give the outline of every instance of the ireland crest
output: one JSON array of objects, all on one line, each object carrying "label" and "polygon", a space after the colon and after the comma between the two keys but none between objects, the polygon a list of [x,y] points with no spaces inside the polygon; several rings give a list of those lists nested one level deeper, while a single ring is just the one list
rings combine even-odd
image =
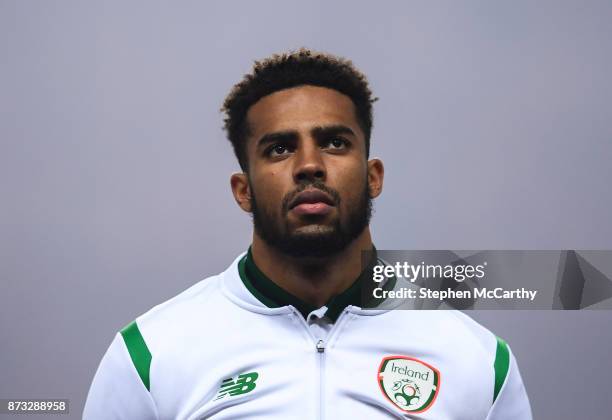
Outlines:
[{"label": "ireland crest", "polygon": [[406,412],[416,413],[425,411],[434,403],[440,387],[440,372],[432,366],[417,359],[405,356],[386,356],[381,362],[378,372],[378,382],[381,390],[387,399],[400,409]]}]

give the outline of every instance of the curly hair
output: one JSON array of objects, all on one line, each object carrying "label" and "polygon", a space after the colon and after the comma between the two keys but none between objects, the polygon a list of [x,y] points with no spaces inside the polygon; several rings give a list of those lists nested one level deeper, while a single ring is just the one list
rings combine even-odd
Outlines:
[{"label": "curly hair", "polygon": [[246,151],[246,140],[249,134],[249,129],[246,119],[249,108],[263,97],[278,91],[302,85],[311,85],[333,89],[349,97],[355,106],[357,120],[365,135],[366,156],[369,156],[370,138],[373,123],[372,110],[372,103],[379,99],[373,97],[366,78],[349,60],[329,54],[314,51],[303,48],[297,51],[274,55],[261,61],[256,61],[251,73],[246,75],[239,83],[235,85],[225,100],[221,112],[225,113],[224,126],[241,168],[244,172],[248,170],[248,161]]}]

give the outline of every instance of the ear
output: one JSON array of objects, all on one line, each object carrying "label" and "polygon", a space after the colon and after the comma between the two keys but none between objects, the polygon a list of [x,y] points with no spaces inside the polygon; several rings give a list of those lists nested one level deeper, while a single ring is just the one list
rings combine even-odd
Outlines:
[{"label": "ear", "polygon": [[383,188],[384,172],[384,166],[381,160],[376,158],[368,160],[368,189],[370,198],[374,198],[378,197],[381,193]]},{"label": "ear", "polygon": [[247,174],[243,173],[235,173],[231,175],[230,181],[232,192],[236,201],[240,208],[246,212],[250,213],[252,209],[251,202],[251,193],[249,185],[248,178]]}]

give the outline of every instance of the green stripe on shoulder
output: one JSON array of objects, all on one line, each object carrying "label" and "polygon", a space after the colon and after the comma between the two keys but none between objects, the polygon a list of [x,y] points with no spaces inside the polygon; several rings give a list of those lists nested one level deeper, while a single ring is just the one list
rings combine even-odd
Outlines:
[{"label": "green stripe on shoulder", "polygon": [[509,349],[507,344],[502,338],[496,337],[497,341],[497,345],[495,358],[494,365],[495,376],[494,393],[493,401],[495,401],[504,383],[508,373],[510,364],[510,356]]},{"label": "green stripe on shoulder", "polygon": [[121,330],[121,334],[125,343],[133,363],[139,375],[147,390],[150,390],[150,379],[149,375],[152,356],[137,325],[135,320]]}]

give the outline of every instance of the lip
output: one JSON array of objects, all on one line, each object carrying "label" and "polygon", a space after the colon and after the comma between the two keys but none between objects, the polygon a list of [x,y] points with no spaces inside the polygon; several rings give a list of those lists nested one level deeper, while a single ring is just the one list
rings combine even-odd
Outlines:
[{"label": "lip", "polygon": [[326,193],[317,189],[309,189],[298,194],[290,203],[289,209],[296,214],[301,215],[325,215],[332,211],[334,204],[333,199]]},{"label": "lip", "polygon": [[316,203],[303,203],[298,205],[291,210],[294,214],[301,215],[314,215],[321,216],[330,213],[333,207],[325,203],[318,202]]},{"label": "lip", "polygon": [[308,204],[322,204],[330,207],[334,206],[334,202],[332,198],[326,193],[320,190],[316,189],[310,189],[302,192],[297,195],[290,203],[289,208],[291,210],[301,205]]}]

